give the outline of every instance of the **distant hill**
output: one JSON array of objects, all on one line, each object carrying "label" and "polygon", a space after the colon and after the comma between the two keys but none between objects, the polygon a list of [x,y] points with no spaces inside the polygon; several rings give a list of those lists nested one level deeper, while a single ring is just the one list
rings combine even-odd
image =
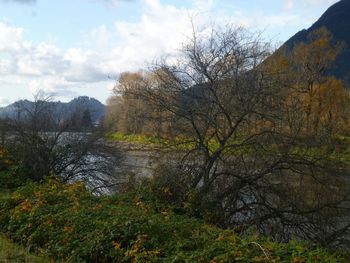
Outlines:
[{"label": "distant hill", "polygon": [[345,49],[338,57],[334,64],[334,65],[328,73],[338,78],[343,80],[350,88],[350,0],[342,0],[329,7],[328,9],[309,29],[300,31],[287,41],[284,45],[289,48],[293,48],[297,44],[301,42],[307,42],[307,38],[310,33],[317,29],[321,27],[325,27],[332,35],[334,40],[338,41],[342,41],[345,45]]},{"label": "distant hill", "polygon": [[[103,120],[105,113],[105,105],[99,101],[93,98],[85,96],[80,96],[67,103],[58,101],[59,102],[45,102],[50,108],[55,113],[60,116],[61,119],[66,120],[71,118],[75,115],[83,115],[83,113],[88,111],[92,123],[99,123]],[[28,100],[21,100],[16,102],[5,107],[0,108],[0,119],[10,118],[11,119],[17,118],[20,109],[27,109],[31,110],[34,109],[35,103]]]}]

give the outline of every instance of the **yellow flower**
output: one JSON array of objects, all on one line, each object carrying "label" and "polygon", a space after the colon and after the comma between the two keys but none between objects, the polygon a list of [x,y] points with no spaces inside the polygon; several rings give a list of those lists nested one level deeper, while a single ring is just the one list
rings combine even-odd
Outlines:
[{"label": "yellow flower", "polygon": [[164,193],[170,196],[172,195],[172,194],[169,188],[167,187],[165,187],[162,189]]},{"label": "yellow flower", "polygon": [[306,262],[304,258],[297,256],[293,258],[292,262],[295,263],[305,263]]},{"label": "yellow flower", "polygon": [[112,244],[115,249],[118,250],[121,248],[121,244],[120,243],[116,241],[112,241]]},{"label": "yellow flower", "polygon": [[7,159],[4,161],[5,164],[10,165],[13,163],[11,160]]},{"label": "yellow flower", "polygon": [[4,157],[6,154],[6,150],[4,148],[0,148],[0,158]]}]

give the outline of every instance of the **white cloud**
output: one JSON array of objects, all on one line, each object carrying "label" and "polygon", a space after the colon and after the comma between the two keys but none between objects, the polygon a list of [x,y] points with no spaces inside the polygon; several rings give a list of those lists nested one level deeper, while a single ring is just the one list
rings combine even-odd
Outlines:
[{"label": "white cloud", "polygon": [[291,10],[298,7],[299,8],[304,8],[308,7],[322,4],[326,4],[330,5],[335,3],[339,1],[340,0],[284,0],[284,9],[287,10]]},{"label": "white cloud", "polygon": [[56,77],[52,77],[49,76],[45,77],[33,80],[29,83],[29,88],[32,94],[35,94],[42,90],[47,93],[56,94],[56,93],[60,94],[63,91],[68,87],[70,86],[69,82],[67,82],[64,78],[60,77],[54,78]]},{"label": "white cloud", "polygon": [[[144,0],[144,11],[138,22],[131,22],[117,21],[113,29],[107,30],[106,26],[100,26],[92,31],[92,36],[96,36],[97,42],[107,42],[118,37],[119,40],[114,40],[116,44],[107,50],[100,50],[99,56],[100,60],[96,65],[96,69],[106,75],[115,76],[124,71],[137,70],[146,66],[146,62],[151,62],[158,57],[162,55],[166,55],[170,56],[174,55],[191,31],[191,24],[190,17],[192,13],[198,13],[197,9],[190,10],[176,7],[172,5],[161,4],[159,0]],[[202,23],[197,19],[199,24]],[[101,47],[106,45],[98,45]]]},{"label": "white cloud", "polygon": [[[176,55],[178,50],[192,32],[191,16],[196,26],[203,30],[208,24],[208,14],[205,10],[210,10],[214,4],[214,0],[196,0],[192,9],[187,9],[168,4],[164,4],[157,0],[143,0],[143,13],[138,21],[134,22],[116,21],[113,28],[103,24],[92,29],[88,38],[85,35],[85,45],[70,48],[63,50],[54,43],[44,41],[36,45],[24,38],[24,29],[4,23],[0,23],[0,53],[0,73],[7,75],[7,81],[21,79],[21,85],[27,85],[31,93],[36,93],[40,88],[46,92],[56,93],[60,96],[72,96],[84,90],[101,89],[105,91],[113,84],[113,80],[120,72],[137,70],[145,67],[146,63],[152,62],[156,58],[162,55],[171,57]],[[278,23],[282,25],[292,23],[296,18],[292,16],[272,16],[261,19],[262,15],[247,19],[244,14],[232,17],[222,13],[215,19],[218,24],[225,24],[232,21],[238,24],[249,26],[274,24]]]},{"label": "white cloud", "polygon": [[[199,10],[189,10],[169,5],[163,5],[159,0],[144,0],[143,5],[144,11],[139,21],[134,23],[119,21],[115,23],[114,27],[108,29],[107,25],[101,25],[91,30],[90,38],[88,39],[89,45],[73,47],[66,50],[59,48],[55,43],[43,42],[35,44],[25,39],[23,28],[10,25],[4,22],[0,22],[0,71],[2,75],[0,79],[6,79],[7,86],[26,85],[30,93],[35,93],[40,89],[49,92],[69,96],[77,93],[81,93],[85,90],[100,89],[106,92],[113,85],[114,79],[119,73],[129,70],[137,70],[145,66],[145,62],[149,62],[161,54],[173,55],[187,36],[191,27],[189,15]],[[20,84],[15,82],[20,80]]]},{"label": "white cloud", "polygon": [[[6,80],[8,86],[27,86],[32,93],[42,89],[47,92],[55,93],[63,99],[87,92],[98,90],[105,93],[113,84],[113,80],[120,72],[137,70],[144,67],[149,62],[162,55],[166,55],[170,57],[176,56],[178,50],[192,32],[191,17],[197,27],[204,31],[212,16],[216,24],[223,25],[230,23],[250,27],[254,29],[270,27],[278,28],[283,31],[285,27],[304,25],[304,18],[290,11],[297,6],[306,4],[313,5],[322,2],[331,3],[335,0],[284,0],[284,9],[280,14],[268,15],[262,12],[251,14],[238,9],[228,15],[224,10],[210,12],[218,1],[212,0],[195,0],[192,9],[181,8],[170,4],[165,4],[158,0],[142,0],[143,11],[137,22],[116,21],[114,25],[100,25],[93,28],[88,36],[82,36],[84,45],[78,44],[74,47],[66,49],[60,48],[54,43],[44,41],[38,44],[33,43],[24,38],[24,29],[4,22],[0,22],[0,81]],[[88,0],[115,3],[120,1],[106,0]]]},{"label": "white cloud", "polygon": [[237,23],[247,28],[254,29],[264,29],[271,26],[278,27],[276,26],[277,24],[279,28],[287,27],[286,26],[296,25],[300,23],[301,18],[297,15],[285,13],[283,13],[275,15],[271,15],[267,16],[262,13],[259,12],[250,17],[248,17],[243,14],[237,18]]},{"label": "white cloud", "polygon": [[19,27],[13,27],[9,26],[2,22],[0,22],[0,52],[16,52],[22,49],[27,43],[24,42],[22,38],[24,29]]},{"label": "white cloud", "polygon": [[17,73],[21,75],[30,75],[34,76],[51,75],[59,73],[59,69],[62,67],[61,58],[61,53],[60,49],[53,45],[43,42],[36,46],[31,45],[18,51],[14,57],[16,61],[17,69]]},{"label": "white cloud", "polygon": [[2,75],[9,74],[12,70],[11,68],[12,64],[10,59],[6,58],[2,58],[1,60],[0,58],[0,74]]},{"label": "white cloud", "polygon": [[73,48],[66,50],[59,49],[55,44],[44,42],[35,45],[25,40],[23,36],[23,29],[0,22],[0,84],[1,94],[6,96],[6,101],[3,97],[0,101],[0,105],[5,105],[14,100],[13,96],[30,98],[31,94],[34,94],[41,90],[46,93],[55,95],[56,99],[68,100],[81,94],[86,94],[85,90],[93,91],[89,85],[99,88],[103,90],[100,81],[108,78],[102,75],[95,66],[99,60],[98,56],[93,52],[89,50],[82,50],[78,48]]},{"label": "white cloud", "polygon": [[10,102],[7,98],[1,97],[0,98],[0,107],[2,107],[7,106]]}]

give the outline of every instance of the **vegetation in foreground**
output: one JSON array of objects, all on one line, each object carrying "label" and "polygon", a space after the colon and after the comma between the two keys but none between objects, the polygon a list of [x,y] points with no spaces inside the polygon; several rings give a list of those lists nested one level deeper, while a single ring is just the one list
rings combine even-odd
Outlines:
[{"label": "vegetation in foreground", "polygon": [[0,238],[0,262],[6,262],[4,263],[10,262],[16,262],[21,263],[19,262],[28,263],[42,263],[49,262],[49,260],[45,258],[36,256],[29,254],[26,250],[19,246],[14,244],[3,235],[1,233]]},{"label": "vegetation in foreground", "polygon": [[[109,197],[99,197],[92,195],[81,182],[69,185],[54,180],[50,180],[42,184],[31,183],[14,192],[9,196],[3,198],[0,207],[0,221],[1,231],[6,233],[12,240],[25,245],[35,251],[44,251],[49,258],[71,262],[346,262],[339,255],[330,253],[320,248],[311,248],[307,245],[293,241],[288,244],[277,243],[266,240],[254,235],[246,236],[240,236],[231,230],[223,230],[204,223],[200,220],[192,219],[174,213],[171,209],[167,209],[165,205],[146,198],[147,195],[132,194]],[[167,196],[172,194],[166,189],[161,189]]]}]

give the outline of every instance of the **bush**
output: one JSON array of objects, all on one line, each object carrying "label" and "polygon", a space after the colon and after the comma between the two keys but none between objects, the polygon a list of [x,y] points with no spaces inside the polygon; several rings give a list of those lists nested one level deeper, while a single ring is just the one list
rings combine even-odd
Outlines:
[{"label": "bush", "polygon": [[346,262],[337,255],[329,253],[321,249],[309,249],[306,245],[294,242],[287,244],[281,244],[260,239],[255,236],[242,238],[236,235],[230,230],[224,230],[205,224],[199,220],[191,219],[175,214],[168,210],[155,212],[151,206],[135,195],[128,195],[108,197],[98,197],[91,195],[81,183],[67,185],[51,180],[41,185],[31,183],[13,193],[11,197],[1,201],[0,210],[0,227],[2,232],[6,232],[12,239],[29,247],[33,250],[42,250],[53,259],[74,262],[267,262]]},{"label": "bush", "polygon": [[7,149],[0,147],[0,189],[15,189],[25,184],[26,180],[21,177],[19,171],[18,173],[19,168],[14,162],[13,158],[10,155],[7,150]]},{"label": "bush", "polygon": [[134,188],[134,193],[141,197],[143,201],[147,203],[151,208],[157,212],[160,212],[165,210],[174,212],[176,214],[192,217],[203,220],[210,224],[214,224],[218,226],[224,226],[224,222],[223,218],[224,212],[221,205],[208,195],[205,196],[195,189],[190,189],[188,186],[188,181],[186,180],[189,176],[179,169],[165,165],[160,165],[155,172],[155,177],[151,179],[145,179]]},{"label": "bush", "polygon": [[4,171],[0,171],[0,189],[15,189],[25,184],[25,180],[22,178],[17,174],[15,169],[10,169],[12,170]]}]

